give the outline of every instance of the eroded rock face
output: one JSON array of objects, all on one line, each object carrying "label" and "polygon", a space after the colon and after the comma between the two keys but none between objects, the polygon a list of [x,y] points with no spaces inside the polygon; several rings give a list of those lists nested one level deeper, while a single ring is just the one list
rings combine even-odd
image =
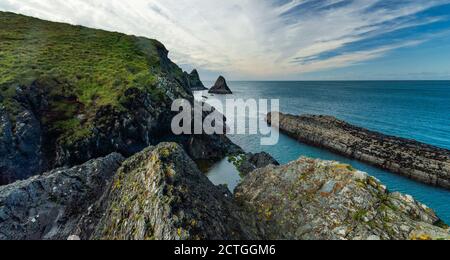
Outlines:
[{"label": "eroded rock face", "polygon": [[210,88],[209,93],[212,94],[232,94],[232,92],[228,86],[226,81],[224,77],[222,76],[220,76],[217,80],[214,86]]},{"label": "eroded rock face", "polygon": [[93,120],[93,126],[91,130],[91,134],[84,139],[78,140],[74,142],[56,142],[56,152],[55,165],[59,166],[80,164],[90,159],[107,155],[113,152],[118,152],[128,157],[140,151],[153,144],[158,143],[158,138],[166,133],[170,132],[170,121],[172,115],[169,109],[169,102],[164,102],[156,99],[151,94],[132,87],[126,91],[122,100],[122,105],[125,109],[120,110],[110,106],[106,106],[99,108]]},{"label": "eroded rock face", "polygon": [[[0,187],[0,239],[15,240],[65,240],[78,231],[82,235],[80,222],[84,215],[88,214],[91,206],[103,195],[118,168],[123,160],[122,156],[118,154],[112,154],[106,157],[90,161],[82,165],[70,169],[62,168],[23,181],[19,181],[9,185]],[[82,230],[85,230],[84,226],[84,222]]]},{"label": "eroded rock face", "polygon": [[334,162],[302,158],[292,163],[281,167],[271,166],[252,172],[235,191],[236,202],[248,211],[258,214],[258,220],[254,222],[265,239],[303,239],[337,240],[346,239],[355,240],[362,239],[366,240],[379,239],[450,239],[450,234],[448,230],[439,227],[440,221],[432,210],[408,196],[397,193],[390,193],[380,182],[364,173],[353,169],[349,166]]},{"label": "eroded rock face", "polygon": [[249,228],[249,225],[244,224],[248,217],[242,214],[237,206],[233,203],[231,194],[225,189],[214,186],[198,169],[194,163],[180,146],[174,143],[163,143],[155,147],[151,147],[127,160],[119,170],[109,193],[106,197],[105,214],[101,221],[93,238],[98,239],[142,240],[147,239],[167,240],[230,239],[249,239],[256,238],[255,231]]},{"label": "eroded rock face", "polygon": [[276,166],[280,165],[270,154],[263,152],[255,154],[250,153],[243,155],[242,161],[237,163],[238,169],[240,173],[244,176],[248,175],[248,174],[257,169],[266,167],[270,165],[272,165]]},{"label": "eroded rock face", "polygon": [[[160,142],[176,142],[182,145],[190,157],[195,161],[204,161],[210,163],[214,163],[221,160],[227,156],[244,153],[243,149],[231,141],[226,135],[226,120],[225,116],[221,115],[223,118],[222,122],[215,122],[218,128],[223,129],[222,134],[209,134],[204,131],[199,134],[182,134],[176,136],[172,134],[167,135],[162,138]],[[215,108],[203,102],[199,104],[207,109],[198,114],[194,109],[192,116],[191,133],[195,133],[196,126],[203,129],[203,121],[213,112],[217,112]],[[197,118],[203,118],[203,120],[194,120]],[[171,133],[171,129],[166,132]]]},{"label": "eroded rock face", "polygon": [[42,132],[40,123],[35,116],[30,110],[24,109],[16,115],[15,122],[13,122],[8,114],[5,110],[0,108],[0,185],[4,185],[20,179],[25,179],[33,175],[37,171],[39,172],[44,170],[46,166],[45,160],[42,149],[43,142],[41,134]]},{"label": "eroded rock face", "polygon": [[[424,183],[445,188],[450,189],[450,151],[411,140],[385,135],[354,126],[330,116],[313,116],[309,115],[297,116],[283,114],[279,114],[280,118],[279,128],[285,133],[302,142],[325,148],[351,158],[353,158],[408,177]],[[271,113],[268,117],[268,122],[271,123]]]},{"label": "eroded rock face", "polygon": [[207,89],[204,85],[200,79],[200,77],[198,72],[195,68],[190,74],[185,74],[189,88],[193,91],[202,91]]}]

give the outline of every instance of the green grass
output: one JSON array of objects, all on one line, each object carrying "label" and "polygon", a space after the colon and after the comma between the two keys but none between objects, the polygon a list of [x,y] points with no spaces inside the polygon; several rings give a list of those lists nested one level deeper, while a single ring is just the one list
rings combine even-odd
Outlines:
[{"label": "green grass", "polygon": [[[163,47],[159,42],[127,35],[82,27],[50,22],[15,14],[0,12],[0,94],[3,105],[13,116],[19,105],[13,98],[16,93],[16,86],[28,86],[37,80],[48,82],[55,79],[65,84],[50,84],[50,106],[53,116],[42,119],[51,125],[50,128],[58,129],[62,132],[71,131],[76,135],[85,134],[90,127],[83,124],[75,118],[77,114],[93,115],[98,108],[106,105],[121,108],[120,99],[126,90],[133,87],[152,93],[160,99],[163,93],[156,87],[157,77],[161,70],[158,47]],[[179,68],[174,72],[179,74]]]}]

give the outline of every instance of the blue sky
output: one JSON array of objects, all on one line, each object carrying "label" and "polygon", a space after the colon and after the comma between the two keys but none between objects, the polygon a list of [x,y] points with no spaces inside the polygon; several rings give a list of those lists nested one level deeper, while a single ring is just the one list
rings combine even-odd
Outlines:
[{"label": "blue sky", "polygon": [[260,0],[103,0],[0,0],[0,10],[12,11],[51,20],[58,21],[155,38],[163,42],[170,51],[170,57],[187,71],[197,67],[204,80],[211,80],[222,74],[233,80],[334,80],[429,79],[450,79],[450,0]]}]

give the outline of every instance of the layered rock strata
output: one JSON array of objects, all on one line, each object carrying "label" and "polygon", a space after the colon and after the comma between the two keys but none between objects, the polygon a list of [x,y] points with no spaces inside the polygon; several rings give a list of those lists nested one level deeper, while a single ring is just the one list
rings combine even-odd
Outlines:
[{"label": "layered rock strata", "polygon": [[[448,189],[450,189],[450,151],[415,141],[397,137],[382,134],[349,124],[345,122],[329,116],[316,116],[310,115],[296,116],[279,113],[279,125],[274,125],[279,127],[281,131],[294,138],[302,142],[327,149],[345,156],[365,162],[424,183]],[[272,124],[272,114],[269,114],[267,118],[269,124]]]}]

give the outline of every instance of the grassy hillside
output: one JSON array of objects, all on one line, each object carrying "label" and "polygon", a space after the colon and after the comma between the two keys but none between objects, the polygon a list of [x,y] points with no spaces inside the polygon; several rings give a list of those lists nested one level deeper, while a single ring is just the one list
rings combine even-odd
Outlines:
[{"label": "grassy hillside", "polygon": [[[57,132],[76,139],[89,134],[89,120],[100,107],[109,105],[119,110],[122,109],[121,101],[127,89],[136,88],[152,94],[154,99],[165,99],[164,91],[157,87],[158,76],[162,73],[162,68],[167,61],[163,61],[161,57],[161,50],[166,51],[160,42],[127,35],[45,21],[11,13],[0,12],[0,101],[13,118],[20,105],[15,98],[19,87],[32,85],[45,86],[44,91],[48,97],[50,113],[45,114],[41,119],[42,123]],[[176,65],[170,64],[171,73],[176,77],[183,73]],[[80,119],[80,113],[84,119]]]}]

